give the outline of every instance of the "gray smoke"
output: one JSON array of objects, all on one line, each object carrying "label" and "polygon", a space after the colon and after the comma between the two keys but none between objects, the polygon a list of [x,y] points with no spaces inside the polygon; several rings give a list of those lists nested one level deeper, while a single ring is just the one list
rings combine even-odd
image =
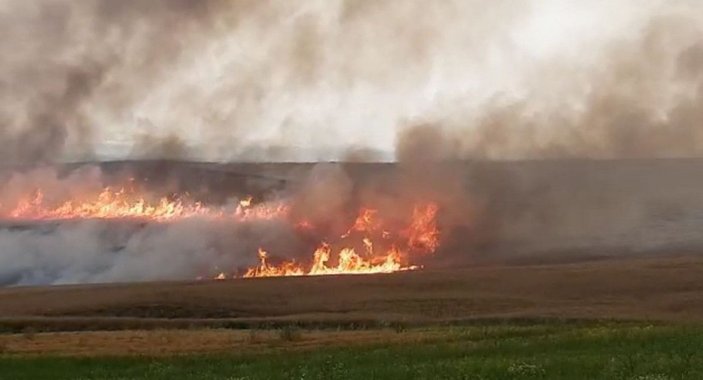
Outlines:
[{"label": "gray smoke", "polygon": [[[339,236],[346,231],[356,214],[349,207],[352,201],[353,182],[344,169],[336,164],[319,164],[285,171],[296,179],[283,189],[266,188],[256,196],[256,204],[274,207],[282,202],[293,206],[291,220],[277,218],[269,219],[237,220],[233,218],[215,219],[200,217],[159,223],[133,219],[115,220],[83,219],[35,221],[0,217],[0,285],[23,285],[195,279],[199,277],[211,278],[222,272],[230,276],[243,274],[246,269],[259,264],[257,252],[260,247],[268,250],[273,261],[295,259],[306,263],[320,242]],[[39,189],[44,193],[43,204],[48,207],[60,205],[67,200],[92,200],[106,185],[135,186],[140,197],[155,201],[168,194],[169,182],[130,183],[129,178],[137,169],[109,172],[94,164],[75,168],[46,167],[5,173],[5,185],[0,190],[0,208],[4,214]],[[211,192],[224,191],[229,197],[204,205],[233,214],[240,199],[246,195],[213,186]],[[323,227],[303,234],[296,230],[295,221],[298,217]],[[207,170],[205,176],[214,176],[217,183],[218,171]],[[249,190],[258,189],[259,185],[249,185]]]},{"label": "gray smoke", "polygon": [[24,2],[1,0],[0,29],[4,42],[0,48],[0,138],[4,162],[27,163],[113,157],[267,161],[350,159],[355,161],[390,160],[398,132],[396,157],[407,157],[404,136],[424,124],[449,135],[454,144],[443,156],[499,158],[699,156],[701,135],[695,125],[701,114],[701,25],[703,6],[693,1],[562,2],[465,1],[453,0],[431,2],[408,0],[381,3],[363,0],[340,0],[303,2],[194,0],[114,1],[107,0]]},{"label": "gray smoke", "polygon": [[417,159],[436,160],[466,159],[583,158],[655,158],[700,157],[703,152],[703,130],[700,126],[703,108],[703,7],[692,5],[678,9],[683,3],[673,2],[669,8],[661,8],[627,39],[610,41],[603,50],[588,50],[588,62],[548,61],[534,67],[522,95],[497,94],[484,102],[475,110],[462,110],[462,104],[449,104],[440,112],[406,124],[399,133],[396,149],[397,159],[404,161]]},{"label": "gray smoke", "polygon": [[[289,200],[294,220],[303,219],[318,227],[310,234],[299,231],[288,221],[235,222],[198,219],[153,224],[124,220],[79,220],[55,222],[0,221],[0,283],[4,285],[195,279],[200,276],[211,277],[221,272],[242,274],[244,269],[257,263],[256,249],[264,246],[275,260],[286,259],[307,260],[318,243],[344,234],[361,206],[375,208],[389,222],[405,223],[414,203],[432,200],[440,206],[441,245],[438,254],[420,258],[428,268],[485,261],[523,260],[527,261],[588,259],[628,254],[700,252],[703,242],[699,232],[703,226],[703,181],[698,174],[703,168],[703,160],[567,160],[512,162],[409,162],[398,165],[384,164],[253,165],[256,175],[287,176],[285,188],[270,188],[257,196],[257,201]],[[0,191],[3,206],[12,205],[38,187],[44,190],[46,203],[92,196],[108,183],[125,184],[123,171],[107,171],[93,165],[72,170],[36,169],[2,178],[6,184]],[[222,192],[230,198],[213,197],[213,205],[233,209],[239,195],[224,180],[225,188],[209,187],[210,192]],[[219,184],[231,168],[209,164],[209,173],[191,177]],[[145,181],[144,196],[163,196],[167,188],[160,182]]]},{"label": "gray smoke", "polygon": [[[421,181],[435,181],[438,194],[450,184],[459,184],[450,210],[466,204],[464,216],[446,226],[459,232],[444,247],[463,253],[452,256],[459,261],[534,258],[548,254],[557,260],[648,252],[667,253],[698,252],[703,245],[695,232],[702,227],[703,200],[698,194],[703,183],[694,178],[701,161],[658,161],[653,159],[699,157],[703,154],[703,129],[699,126],[703,111],[703,9],[699,3],[679,1],[664,3],[644,2],[635,24],[601,44],[577,45],[577,52],[540,61],[515,61],[515,65],[528,68],[510,90],[492,93],[475,104],[463,98],[450,98],[429,112],[407,119],[398,131],[395,150],[397,161],[420,172]],[[489,159],[509,160],[502,164],[487,162],[455,164],[451,162]],[[440,179],[436,167],[452,168]],[[601,162],[582,161],[578,159],[607,159]],[[520,159],[554,159],[532,162]],[[628,2],[613,2],[614,7]]]},{"label": "gray smoke", "polygon": [[257,248],[261,245],[286,253],[284,248],[304,250],[287,225],[273,222],[237,223],[217,223],[205,220],[194,220],[165,224],[142,224],[125,221],[95,221],[88,221],[38,224],[27,226],[3,227],[0,231],[0,285],[21,285],[168,280],[193,280],[199,277],[212,278],[221,272],[241,275],[246,267],[258,264]]}]

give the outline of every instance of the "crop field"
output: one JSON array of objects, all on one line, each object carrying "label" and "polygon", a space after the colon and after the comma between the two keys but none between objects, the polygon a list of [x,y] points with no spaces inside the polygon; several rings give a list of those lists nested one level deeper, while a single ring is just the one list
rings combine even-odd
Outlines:
[{"label": "crop field", "polygon": [[295,379],[670,379],[694,379],[703,377],[703,359],[698,355],[703,344],[703,327],[687,325],[666,325],[635,323],[600,323],[511,325],[507,324],[402,330],[398,329],[357,332],[325,332],[285,329],[264,332],[254,330],[245,333],[213,330],[92,333],[71,334],[41,333],[34,335],[5,336],[1,342],[8,353],[0,358],[0,379]]},{"label": "crop field", "polygon": [[269,279],[7,288],[0,290],[0,379],[387,379],[407,378],[446,379],[693,379],[703,376],[703,361],[698,354],[703,346],[703,302],[700,298],[703,259],[681,256],[593,261],[575,264],[492,266],[395,274],[391,275]]},{"label": "crop field", "polygon": [[395,380],[571,380],[703,380],[703,0],[598,1],[358,0],[308,1],[204,0],[0,0],[0,311],[0,380]]},{"label": "crop field", "polygon": [[62,330],[176,327],[205,324],[209,327],[256,327],[262,325],[298,324],[302,326],[376,325],[391,321],[432,324],[491,318],[540,318],[698,321],[703,315],[703,300],[699,295],[703,289],[703,259],[694,256],[602,260],[569,264],[493,266],[411,272],[387,275],[306,277],[158,283],[86,285],[43,287],[17,287],[0,289],[0,325],[7,330],[29,326],[39,330]]}]

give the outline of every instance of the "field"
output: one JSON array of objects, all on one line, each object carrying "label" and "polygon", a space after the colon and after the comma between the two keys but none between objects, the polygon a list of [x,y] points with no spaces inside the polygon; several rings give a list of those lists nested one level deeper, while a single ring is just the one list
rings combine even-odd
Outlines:
[{"label": "field", "polygon": [[[92,284],[77,285],[0,287],[0,380],[31,379],[478,379],[703,379],[703,361],[698,354],[703,346],[703,259],[700,255],[703,205],[699,175],[703,161],[664,161],[579,162],[461,165],[448,167],[450,177],[466,176],[467,188],[477,201],[486,199],[483,222],[473,230],[479,238],[465,239],[465,230],[458,229],[423,270],[385,275]],[[265,171],[253,183],[262,190],[292,186],[303,167],[214,166],[180,165],[182,173],[163,176],[185,178],[179,186],[196,194],[200,182],[229,189],[245,182],[241,191],[257,194],[257,187],[241,179]],[[0,270],[0,285],[50,284],[54,261],[31,266],[33,257],[24,251]],[[380,184],[398,170],[390,165],[353,164],[346,168],[355,183]],[[22,236],[29,227],[8,225],[5,230]],[[71,252],[57,263],[74,263],[75,256]],[[157,164],[146,172],[166,172]],[[230,192],[206,194],[216,199]],[[125,281],[144,280],[127,276]],[[36,278],[47,282],[21,281]],[[165,263],[153,261],[156,269]]]},{"label": "field", "polygon": [[[315,332],[282,330],[275,336],[255,332],[245,335],[229,331],[209,331],[87,334],[81,338],[71,335],[41,334],[4,339],[4,344],[10,347],[33,347],[39,350],[59,349],[63,356],[46,356],[10,354],[0,358],[0,379],[254,379],[608,379],[697,379],[703,377],[703,361],[699,354],[703,341],[703,328],[683,325],[671,326],[644,324],[565,324],[553,323],[522,326],[501,325],[363,332]],[[197,353],[187,356],[168,354],[169,345],[195,342],[194,351],[202,347],[203,337],[216,337],[207,349],[217,349],[209,353]],[[94,352],[74,351],[80,346],[89,351],[92,345],[105,349],[107,343],[118,343],[104,352]],[[116,354],[130,342],[135,346],[139,355]],[[145,340],[149,342],[167,350],[143,353]],[[76,339],[84,339],[78,346]]]},{"label": "field", "polygon": [[698,296],[702,291],[703,259],[691,256],[588,261],[570,264],[490,266],[448,270],[430,270],[390,275],[209,281],[12,288],[0,289],[0,370],[0,379],[265,379],[280,378],[303,379],[358,378],[385,379],[405,378],[490,379],[520,378],[589,379],[695,379],[703,375],[703,362],[697,354],[703,346],[703,300]]},{"label": "field", "polygon": [[394,321],[417,324],[459,323],[468,320],[494,318],[534,318],[696,321],[703,317],[703,299],[699,296],[703,290],[703,258],[692,256],[602,260],[570,264],[491,266],[398,273],[390,275],[290,278],[131,284],[80,285],[48,287],[20,287],[0,289],[0,323],[6,330],[30,326],[38,330],[61,330],[182,327],[205,325],[209,327],[260,327],[294,323],[304,327],[372,326]]}]

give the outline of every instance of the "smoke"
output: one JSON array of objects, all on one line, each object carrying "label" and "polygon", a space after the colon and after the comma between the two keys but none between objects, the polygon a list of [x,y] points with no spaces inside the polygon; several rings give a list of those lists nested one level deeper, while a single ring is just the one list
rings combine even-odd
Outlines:
[{"label": "smoke", "polygon": [[[354,206],[354,183],[343,167],[336,164],[322,164],[282,170],[296,179],[283,189],[256,183],[245,184],[242,193],[231,187],[228,181],[221,181],[223,168],[213,165],[206,166],[204,171],[195,174],[170,168],[172,178],[133,180],[135,174],[152,173],[148,166],[137,163],[110,170],[94,165],[71,167],[45,167],[5,173],[5,186],[0,189],[0,208],[4,215],[0,223],[0,285],[23,285],[196,279],[200,277],[211,278],[221,272],[230,275],[242,275],[246,269],[259,264],[257,250],[264,246],[274,260],[296,260],[306,262],[320,242],[343,235],[356,216]],[[138,197],[152,201],[160,199],[174,189],[176,195],[190,194],[194,199],[227,214],[233,214],[240,199],[251,193],[260,205],[276,205],[282,202],[292,207],[290,218],[255,218],[249,219],[196,217],[165,222],[125,219],[24,220],[7,216],[7,212],[40,190],[43,196],[42,204],[55,208],[67,200],[92,200],[106,186],[136,188]],[[191,183],[196,176],[210,182],[205,193],[188,192],[177,185],[178,179]],[[296,229],[295,220],[304,220],[319,228],[302,233]],[[227,194],[226,199],[215,195],[220,192]],[[242,180],[235,172],[235,180]]]},{"label": "smoke", "polygon": [[[703,205],[697,191],[703,184],[691,177],[698,161],[625,161],[619,160],[700,157],[703,152],[703,129],[699,128],[703,109],[703,30],[701,24],[703,9],[696,2],[645,3],[621,32],[579,46],[581,51],[559,50],[538,61],[526,57],[514,63],[524,70],[511,85],[474,102],[462,97],[450,97],[427,112],[403,121],[398,131],[395,148],[396,159],[404,166],[414,168],[421,183],[433,183],[437,194],[454,194],[448,209],[465,208],[464,217],[444,222],[449,235],[444,247],[455,262],[482,260],[538,260],[546,254],[557,260],[648,252],[689,252],[699,250],[702,242],[691,232],[701,228],[700,215]],[[502,164],[471,160],[497,160],[508,160]],[[525,159],[556,159],[552,161],[518,161]],[[601,163],[577,159],[608,159]],[[592,29],[594,36],[604,32]]]},{"label": "smoke", "polygon": [[[169,72],[172,63],[180,55],[183,45],[196,44],[208,27],[208,14],[216,9],[215,2],[197,1],[112,2],[106,1],[87,1],[79,4],[67,1],[55,1],[31,4],[3,1],[0,5],[0,32],[4,37],[0,70],[4,79],[0,84],[2,133],[4,161],[11,163],[59,162],[68,159],[87,159],[100,154],[95,149],[109,123],[117,123]],[[128,135],[134,135],[132,124],[121,123],[116,126]],[[166,38],[175,28],[185,32],[180,38]]]},{"label": "smoke", "polygon": [[[24,221],[11,218],[0,221],[0,285],[18,285],[195,279],[202,276],[208,279],[221,272],[235,274],[257,264],[257,248],[264,247],[274,262],[290,258],[305,263],[321,241],[333,241],[347,231],[361,207],[373,208],[388,223],[404,229],[415,204],[433,200],[439,207],[440,249],[434,254],[416,258],[429,269],[483,262],[593,259],[628,254],[698,252],[703,245],[699,232],[703,225],[703,181],[698,174],[703,168],[702,160],[567,160],[512,162],[429,162],[420,160],[395,164],[316,164],[200,165],[198,172],[181,163],[181,170],[148,163],[55,168],[49,167],[7,173],[0,194],[1,207],[12,206],[38,189],[42,189],[45,203],[58,205],[66,199],[92,199],[105,185],[139,185],[139,194],[150,200],[166,195],[187,193],[211,206],[233,211],[240,197],[251,193],[259,203],[283,201],[292,206],[290,219],[253,220],[245,221],[197,218],[158,223],[129,220]],[[298,230],[294,220],[304,220],[317,227],[313,230]],[[205,192],[188,191],[184,184],[194,185],[205,183]],[[175,176],[151,181],[142,176],[148,173]],[[282,188],[277,181],[262,182],[263,176],[288,179]],[[246,170],[250,170],[257,176],[247,179]]]},{"label": "smoke", "polygon": [[[104,0],[27,2],[0,0],[0,144],[0,158],[8,167],[111,158],[273,161],[399,161],[398,166],[328,165],[272,171],[262,166],[240,172],[225,167],[204,176],[191,166],[179,171],[163,164],[112,173],[91,166],[76,170],[41,169],[3,172],[0,202],[12,204],[38,187],[56,199],[78,198],[112,182],[146,179],[161,192],[186,192],[221,205],[252,189],[293,200],[294,209],[336,233],[361,204],[400,218],[416,200],[432,199],[440,203],[443,245],[439,256],[462,262],[476,258],[550,251],[616,249],[649,250],[698,243],[692,231],[699,230],[698,165],[617,161],[600,164],[570,160],[499,164],[472,159],[597,158],[665,158],[700,156],[703,149],[703,6],[694,1],[491,1],[399,1],[335,0],[299,2],[247,0]],[[214,269],[225,271],[254,264],[256,248],[263,243],[292,258],[309,248],[289,227],[273,223],[230,225],[198,221],[148,226],[89,222],[0,227],[0,283],[25,284],[191,278]]]},{"label": "smoke", "polygon": [[[258,264],[257,250],[261,247],[267,250],[273,263],[288,259],[308,264],[314,250],[324,241],[334,248],[351,247],[364,250],[356,235],[342,242],[339,237],[348,234],[361,209],[374,208],[393,239],[375,241],[379,254],[403,240],[416,205],[434,201],[448,207],[457,191],[446,184],[444,193],[435,193],[435,186],[422,186],[415,173],[374,170],[375,166],[330,164],[302,165],[256,165],[256,176],[284,174],[289,178],[284,188],[272,186],[261,188],[259,184],[245,185],[241,193],[221,179],[231,176],[242,181],[235,169],[243,170],[247,165],[203,165],[200,172],[169,170],[182,180],[192,184],[197,177],[208,183],[206,193],[195,193],[179,188],[177,180],[141,178],[141,174],[150,172],[150,163],[124,163],[120,169],[109,168],[113,165],[70,167],[47,167],[7,173],[6,184],[0,191],[0,285],[21,285],[194,279],[200,277],[211,278],[221,272],[242,275],[246,269]],[[80,218],[36,220],[33,212],[14,217],[11,212],[39,190],[43,196],[41,204],[50,208],[62,206],[66,200],[91,201],[108,185],[137,189],[136,195],[150,204],[170,194],[170,189],[176,189],[175,196],[186,196],[233,217],[213,218],[202,216],[158,222],[154,220]],[[252,194],[256,203],[273,205],[282,204],[290,206],[288,217],[240,219],[234,217],[234,211],[245,194]],[[462,205],[456,204],[453,213],[447,208],[445,222],[456,216]],[[213,195],[221,192],[229,196],[223,199]],[[144,171],[135,167],[147,166]],[[171,163],[175,167],[185,164]],[[302,228],[298,222],[306,222]]]},{"label": "smoke", "polygon": [[[291,222],[274,218],[242,221],[232,218],[214,219],[203,216],[163,223],[126,219],[86,219],[31,221],[10,218],[0,221],[0,285],[23,285],[195,279],[199,277],[211,278],[219,272],[242,275],[245,269],[258,264],[257,249],[262,246],[273,251],[278,259],[300,258],[313,251],[309,241],[304,241]],[[137,171],[130,167],[109,171],[93,164],[76,168],[45,167],[5,173],[5,185],[0,191],[0,206],[11,209],[21,201],[41,189],[44,205],[57,206],[68,200],[92,200],[106,186],[134,186],[139,196],[152,201],[169,194],[169,188],[179,188],[170,181],[132,182],[132,176]],[[232,214],[240,198],[246,194],[239,194],[213,186],[210,191],[227,191],[228,198],[212,197],[218,201],[205,204]],[[269,188],[266,194],[256,194],[263,203],[268,195],[271,202],[285,200],[294,194]],[[315,182],[333,183],[324,176],[313,174],[302,184],[307,190],[318,186]],[[200,194],[206,200],[208,194]]]},{"label": "smoke", "polygon": [[703,8],[674,2],[668,9],[660,9],[627,39],[609,41],[602,50],[588,50],[587,62],[569,60],[547,61],[533,67],[525,82],[523,94],[496,94],[480,104],[476,109],[464,110],[462,104],[448,104],[437,114],[424,116],[400,129],[395,152],[399,160],[444,160],[477,158],[490,159],[559,158],[653,158],[699,157],[703,151],[703,133],[700,124],[703,107],[703,30],[700,26]]},{"label": "smoke", "polygon": [[4,37],[0,67],[0,139],[5,163],[26,163],[115,158],[184,158],[202,160],[288,161],[293,160],[390,160],[407,156],[402,146],[417,125],[433,126],[456,142],[445,158],[482,157],[495,158],[680,156],[700,154],[700,137],[693,127],[700,108],[700,24],[703,7],[692,1],[559,2],[466,1],[452,0],[430,2],[408,0],[383,3],[361,0],[340,0],[293,3],[277,1],[159,0],[153,1],[59,0],[31,4],[5,0],[0,1],[0,32]]},{"label": "smoke", "polygon": [[340,0],[307,2],[192,0],[121,1],[93,0],[78,2],[62,0],[29,4],[7,0],[0,1],[0,32],[4,37],[0,67],[0,138],[4,163],[27,163],[114,158],[183,158],[201,160],[289,161],[294,160],[389,160],[408,157],[403,145],[420,125],[438,130],[454,142],[441,158],[644,157],[699,156],[702,137],[695,127],[701,108],[701,23],[703,6],[691,1],[562,2],[458,1],[425,2],[412,0],[384,3],[361,0]]},{"label": "smoke", "polygon": [[142,224],[130,222],[87,221],[8,227],[0,229],[0,284],[24,285],[169,280],[193,280],[200,276],[210,278],[219,272],[235,273],[258,263],[256,253],[260,244],[287,253],[284,248],[304,250],[302,242],[298,241],[290,228],[281,223],[261,221],[243,224],[231,223],[217,223],[205,220],[182,221],[168,224]]}]

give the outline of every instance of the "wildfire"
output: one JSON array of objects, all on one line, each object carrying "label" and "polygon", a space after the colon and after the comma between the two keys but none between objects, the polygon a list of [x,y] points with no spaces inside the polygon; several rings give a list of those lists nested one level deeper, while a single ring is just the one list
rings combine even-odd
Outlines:
[{"label": "wildfire", "polygon": [[426,252],[432,253],[439,247],[439,232],[436,223],[436,217],[438,210],[438,206],[432,202],[426,205],[416,206],[413,211],[412,221],[406,233],[408,238],[408,245]]},{"label": "wildfire", "polygon": [[243,277],[266,277],[287,276],[302,275],[305,273],[293,262],[286,262],[278,266],[272,266],[267,261],[268,253],[260,247],[258,253],[260,261],[260,265],[258,267],[250,268]]},{"label": "wildfire", "polygon": [[[310,264],[305,265],[292,261],[284,261],[278,265],[272,265],[269,261],[268,253],[260,247],[259,252],[260,265],[247,270],[243,277],[247,278],[258,277],[301,276],[352,274],[390,273],[399,271],[419,269],[418,265],[411,265],[410,261],[412,253],[433,253],[439,246],[439,233],[436,222],[438,207],[433,202],[414,207],[409,226],[394,237],[392,233],[382,228],[384,223],[377,217],[378,210],[363,208],[350,229],[340,237],[341,248],[333,249],[331,244],[324,242],[313,252]],[[377,253],[374,246],[374,238],[381,240],[387,248]],[[357,254],[354,245],[363,246],[363,254]],[[354,244],[358,234],[360,244]]]},{"label": "wildfire", "polygon": [[246,221],[247,220],[268,220],[286,216],[288,213],[290,208],[286,203],[281,202],[254,204],[251,197],[247,197],[239,202],[234,214],[237,219]]},{"label": "wildfire", "polygon": [[[439,232],[437,224],[438,204],[431,202],[415,204],[403,218],[384,219],[381,210],[369,207],[362,207],[346,232],[336,236],[325,236],[305,261],[282,260],[270,255],[263,247],[258,250],[259,265],[247,269],[241,277],[313,276],[324,275],[386,273],[417,269],[421,267],[412,261],[415,257],[434,253],[439,246]],[[285,201],[256,203],[252,197],[243,198],[234,204],[219,206],[206,205],[193,200],[188,194],[159,197],[149,197],[130,187],[115,188],[107,187],[92,195],[82,195],[79,199],[57,200],[38,190],[9,207],[5,205],[0,206],[0,219],[30,221],[96,219],[137,219],[152,222],[165,222],[191,218],[226,219],[240,222],[279,219],[289,224],[298,233],[308,237],[321,237],[329,233],[328,228],[321,228],[303,215],[293,216],[290,212],[290,205]],[[214,277],[221,280],[232,277],[223,272]]]},{"label": "wildfire", "polygon": [[106,187],[96,195],[83,197],[79,200],[69,200],[58,202],[47,202],[43,191],[39,190],[35,191],[33,195],[20,199],[14,207],[6,208],[0,208],[0,218],[14,220],[36,221],[41,220],[104,219],[141,219],[160,222],[198,217],[213,219],[231,218],[244,221],[251,220],[271,219],[285,216],[288,211],[288,207],[285,203],[259,204],[254,204],[251,197],[241,200],[233,211],[228,211],[226,207],[215,207],[205,206],[200,202],[194,201],[187,196],[160,197],[154,200],[148,199],[133,190],[128,190],[124,188],[114,189],[110,187]]}]

